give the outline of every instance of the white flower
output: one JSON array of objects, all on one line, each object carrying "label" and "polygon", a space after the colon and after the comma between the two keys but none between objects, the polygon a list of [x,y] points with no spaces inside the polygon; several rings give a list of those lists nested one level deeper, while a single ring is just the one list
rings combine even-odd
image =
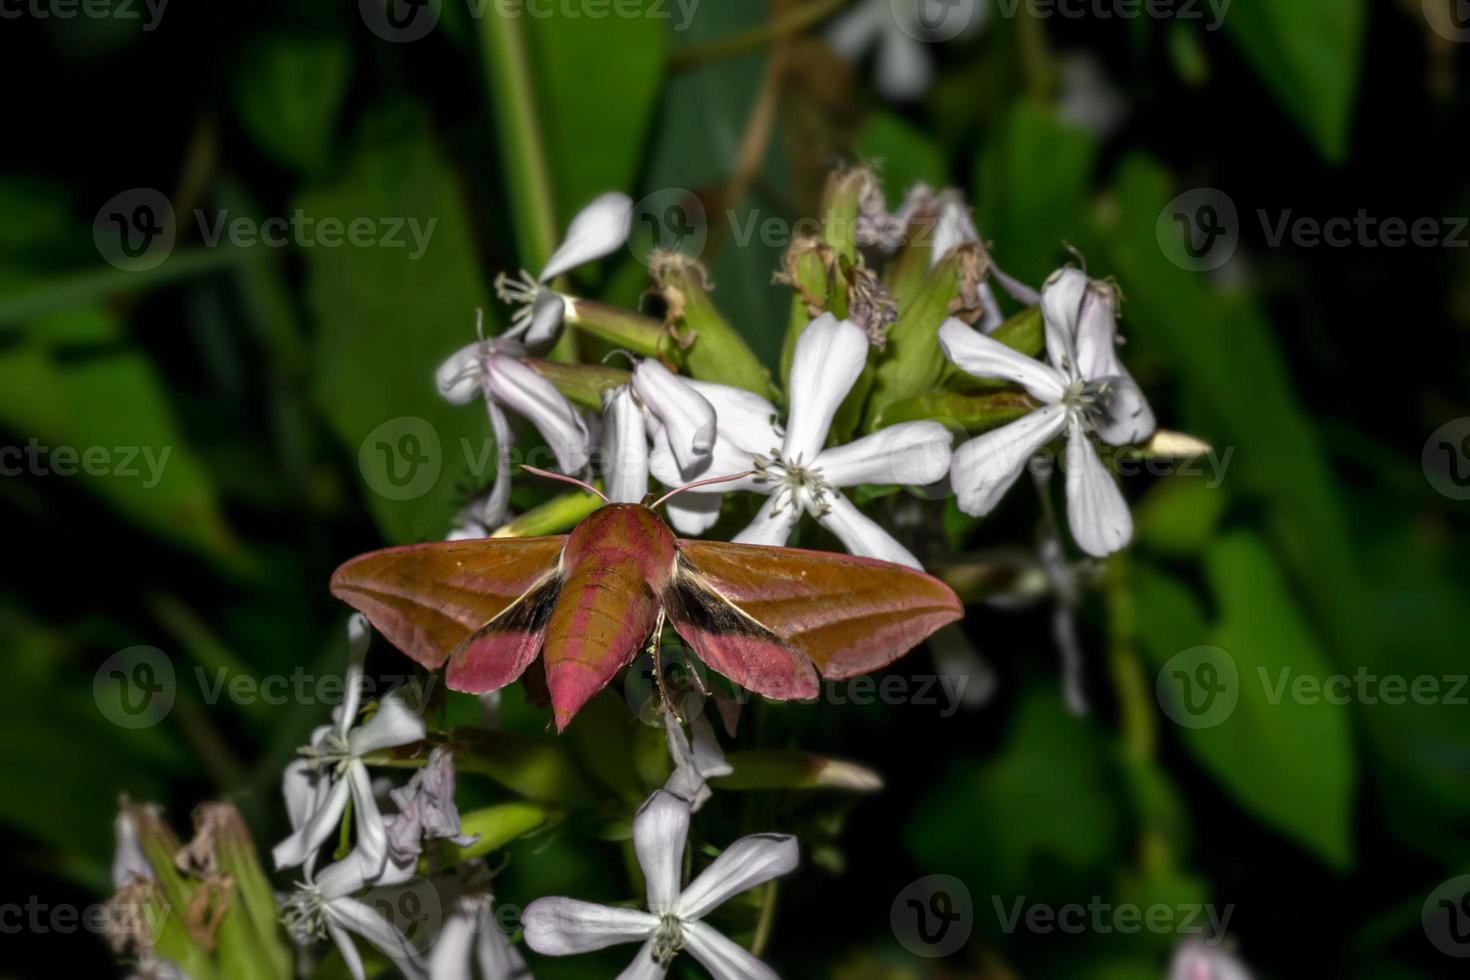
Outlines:
[{"label": "white flower", "polygon": [[382,871],[387,859],[387,833],[362,757],[373,752],[422,740],[426,735],[424,721],[410,710],[396,693],[383,698],[374,717],[364,725],[352,727],[360,703],[364,661],[369,635],[368,623],[359,613],[349,619],[350,662],[345,677],[345,701],[334,712],[335,725],[321,726],[314,732],[310,744],[300,750],[304,758],[287,765],[282,788],[294,832],[272,850],[276,869],[312,863],[318,849],[336,831],[350,795],[356,827],[356,846],[370,879]]},{"label": "white flower", "polygon": [[505,411],[509,409],[530,421],[540,432],[556,456],[559,466],[564,473],[577,473],[586,467],[589,457],[589,437],[585,423],[570,402],[551,383],[522,361],[526,350],[520,341],[508,335],[480,340],[457,351],[441,365],[435,376],[440,395],[453,404],[467,404],[478,395],[484,398],[496,446],[496,477],[489,496],[476,503],[477,514],[463,515],[454,535],[473,538],[475,528],[497,525],[505,515],[510,493],[510,454],[515,438]]},{"label": "white flower", "polygon": [[1132,518],[1117,484],[1102,463],[1088,436],[1093,432],[1112,445],[1126,445],[1147,437],[1154,427],[1153,416],[1140,390],[1118,361],[1115,349],[1115,299],[1110,286],[1092,281],[1074,269],[1056,273],[1043,288],[1041,302],[1049,365],[1024,355],[952,318],[940,327],[939,339],[947,357],[970,375],[1013,381],[1042,403],[1042,407],[1019,420],[982,435],[960,447],[954,455],[950,478],[961,510],[976,517],[990,512],[1017,478],[1031,456],[1060,434],[1067,434],[1065,463],[1069,526],[1080,548],[1099,558],[1122,548],[1132,536]]},{"label": "white flower", "polygon": [[665,708],[664,712],[668,748],[676,768],[664,785],[664,789],[689,803],[692,812],[698,812],[712,795],[706,781],[712,777],[728,775],[735,771],[726,759],[718,743],[712,724],[703,714],[695,715],[689,723],[690,735],[686,736],[683,727],[673,711]]},{"label": "white flower", "polygon": [[470,980],[474,975],[473,965],[478,964],[480,980],[530,980],[531,974],[524,959],[499,926],[494,916],[491,896],[486,894],[459,897],[453,912],[445,921],[429,955],[428,980]]},{"label": "white flower", "polygon": [[670,962],[679,951],[686,950],[718,980],[774,980],[776,973],[748,951],[699,920],[733,896],[794,870],[799,854],[794,836],[777,834],[755,834],[738,839],[685,888],[679,887],[691,810],[686,802],[662,790],[655,792],[638,811],[632,828],[635,850],[647,884],[647,911],[598,905],[562,897],[536,899],[525,909],[522,917],[527,945],[545,955],[564,955],[589,952],[620,943],[644,942],[635,960],[620,976],[623,980],[655,980],[666,975]]},{"label": "white flower", "polygon": [[[115,838],[115,849],[111,872],[114,889],[121,889],[137,881],[155,881],[155,874],[151,864],[144,853],[138,838],[138,830],[132,808],[124,800],[114,824]],[[155,805],[148,805],[144,808],[157,817],[162,810]]]},{"label": "white flower", "polygon": [[[755,518],[734,540],[743,543],[784,545],[803,514],[809,514],[840,539],[849,552],[919,568],[917,558],[859,510],[837,488],[871,484],[925,485],[941,480],[948,468],[952,435],[938,422],[918,421],[893,426],[839,447],[823,448],[835,413],[865,368],[869,343],[862,328],[827,313],[813,321],[798,339],[790,372],[790,410],[784,435],[761,409],[727,414],[723,403],[715,402],[721,423],[709,470],[714,476],[754,470],[754,475],[719,486],[723,490],[750,490],[770,495]],[[652,470],[662,482],[670,483],[677,477],[666,454],[655,448]],[[719,496],[694,491],[673,499],[708,498]]]},{"label": "white flower", "polygon": [[715,407],[685,379],[675,375],[655,359],[639,360],[628,384],[605,391],[602,442],[602,467],[607,497],[614,502],[640,503],[648,493],[648,437],[661,432],[685,479],[709,463],[716,435],[717,419]]},{"label": "white flower", "polygon": [[1251,980],[1251,974],[1239,960],[1224,948],[1198,940],[1191,940],[1178,947],[1170,965],[1169,980]]},{"label": "white flower", "polygon": [[[885,97],[899,101],[916,99],[927,92],[933,82],[933,64],[926,44],[976,32],[983,24],[989,10],[981,0],[862,0],[834,23],[827,32],[828,43],[849,61],[857,61],[871,48],[876,47],[876,86]],[[935,12],[940,15],[937,21],[932,18]]]},{"label": "white flower", "polygon": [[[409,980],[416,980],[424,974],[420,955],[402,931],[371,905],[355,897],[374,877],[366,871],[371,862],[358,848],[345,858],[314,873],[312,867],[315,855],[304,866],[304,878],[282,902],[282,921],[294,942],[304,946],[329,937],[334,942],[354,980],[365,980],[364,965],[351,936],[356,933],[382,951]],[[394,875],[392,881],[380,880],[378,884],[391,884],[406,880],[406,876]]]},{"label": "white flower", "polygon": [[389,796],[398,813],[387,822],[387,843],[391,859],[404,862],[417,859],[422,850],[422,839],[447,839],[459,846],[467,846],[477,840],[477,836],[461,834],[460,816],[454,801],[455,775],[451,752],[441,747],[435,747],[431,752],[426,764],[414,773],[406,785],[389,791]]},{"label": "white flower", "polygon": [[612,253],[624,245],[630,235],[634,206],[630,197],[618,192],[608,192],[595,199],[573,218],[564,240],[547,262],[538,277],[524,270],[514,280],[503,273],[496,278],[496,290],[502,300],[516,307],[511,328],[503,337],[518,339],[532,347],[539,347],[556,335],[568,311],[569,300],[546,286],[550,281],[572,269]]}]

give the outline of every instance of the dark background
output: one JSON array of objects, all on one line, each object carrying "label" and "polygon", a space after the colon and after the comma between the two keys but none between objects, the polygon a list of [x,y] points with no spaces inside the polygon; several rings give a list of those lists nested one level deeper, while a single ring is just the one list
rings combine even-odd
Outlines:
[{"label": "dark background", "polygon": [[[812,215],[827,166],[859,157],[880,164],[894,204],[913,178],[964,189],[1000,265],[1033,285],[1079,250],[1092,274],[1120,280],[1129,359],[1165,425],[1235,450],[1223,488],[1185,477],[1130,480],[1140,538],[1082,610],[1092,714],[1079,721],[1062,709],[1045,612],[973,611],[966,630],[999,679],[986,706],[945,718],[918,704],[781,709],[772,724],[793,743],[877,768],[888,788],[871,799],[781,802],[782,822],[845,826],[786,887],[770,959],[789,976],[1159,977],[1177,936],[1003,934],[992,901],[1232,904],[1231,939],[1259,976],[1447,977],[1457,963],[1427,941],[1420,907],[1440,883],[1470,870],[1470,706],[1264,703],[1248,691],[1229,724],[1202,734],[1174,726],[1151,699],[1154,674],[1177,650],[1207,642],[1231,651],[1244,672],[1289,665],[1299,674],[1466,675],[1466,503],[1438,493],[1420,458],[1432,433],[1468,413],[1464,48],[1433,31],[1419,0],[1235,0],[1218,33],[1181,20],[1005,17],[996,7],[979,34],[933,48],[938,81],[921,100],[893,104],[810,31],[781,42],[787,64],[769,150],[745,194],[726,200],[734,153],[766,71],[767,49],[687,68],[669,53],[749,30],[802,5],[704,0],[687,32],[657,20],[524,24],[560,226],[596,192],[696,193],[711,216],[709,262],[721,309],[768,360],[778,353],[789,296],[769,282],[782,248],[733,243],[720,214]],[[203,703],[193,669],[260,675],[340,670],[342,613],[324,587],[338,561],[384,542],[440,537],[478,483],[448,470],[428,497],[397,507],[365,486],[357,450],[376,424],[406,414],[479,439],[482,417],[437,402],[431,369],[472,335],[475,305],[503,324],[489,287],[496,272],[519,268],[519,206],[506,178],[507,139],[478,22],[449,0],[425,39],[392,44],[371,32],[354,4],[170,4],[152,31],[136,19],[9,16],[0,23],[0,81],[9,97],[0,184],[0,444],[172,447],[164,480],[27,474],[0,479],[10,572],[0,606],[6,900],[84,905],[106,896],[117,794],[161,802],[181,828],[194,802],[223,794],[239,804],[263,848],[283,834],[278,773],[325,708]],[[162,266],[129,273],[100,255],[92,222],[111,197],[140,187],[162,191],[179,211],[437,217],[423,260],[376,248],[208,248],[187,221]],[[974,901],[975,937],[943,962],[910,957],[889,927],[889,905],[912,880],[935,872],[961,877]],[[152,728],[122,730],[100,714],[91,682],[109,655],[140,643],[164,650],[181,679],[174,711]],[[597,840],[560,837],[552,853],[514,850],[499,898],[520,905],[543,893],[626,898],[618,863]],[[1153,229],[1166,201],[1193,188],[1216,188],[1237,207],[1240,247],[1225,268],[1206,275],[1171,264]],[[1432,218],[1457,240],[1441,247],[1271,245],[1258,211],[1270,216]],[[7,973],[101,975],[112,968],[102,939],[27,930],[7,937]],[[1069,62],[1089,56],[1127,112],[1100,133],[1061,118]],[[632,306],[645,271],[624,251],[579,278],[579,292]],[[1035,508],[1015,498],[962,544],[965,551],[1032,540]],[[1130,663],[1146,684],[1147,723],[1117,706]],[[923,651],[893,669],[917,676],[933,670]],[[391,671],[402,663],[379,646],[371,665]],[[1120,642],[1110,627],[1124,606],[1132,619]],[[518,483],[522,507],[547,492]],[[540,974],[586,968],[534,962]]]}]

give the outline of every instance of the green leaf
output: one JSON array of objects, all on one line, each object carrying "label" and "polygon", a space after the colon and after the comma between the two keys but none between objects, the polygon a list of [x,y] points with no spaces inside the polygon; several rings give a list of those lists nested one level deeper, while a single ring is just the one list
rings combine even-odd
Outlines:
[{"label": "green leaf", "polygon": [[[654,0],[622,0],[611,16],[595,17],[566,6],[548,5],[554,16],[522,17],[535,80],[534,100],[540,112],[561,228],[594,197],[606,191],[632,187],[659,92],[667,45],[667,20],[653,15]],[[617,54],[616,69],[599,69],[614,50]]]},{"label": "green leaf", "polygon": [[512,802],[487,807],[467,812],[461,815],[461,834],[477,837],[474,842],[462,847],[450,845],[446,848],[445,863],[451,866],[472,858],[480,857],[502,848],[511,841],[530,833],[545,824],[551,812],[538,804],[526,802]]},{"label": "green leaf", "polygon": [[307,174],[322,172],[329,161],[331,148],[337,143],[337,120],[352,69],[352,52],[346,37],[331,35],[270,34],[252,39],[244,48],[232,77],[232,101],[242,126],[266,155],[288,168]]},{"label": "green leaf", "polygon": [[1193,555],[1201,552],[1211,539],[1228,503],[1228,492],[1222,487],[1211,487],[1204,478],[1173,477],[1155,484],[1134,509],[1135,541],[1140,545],[1166,555],[1177,556]]},{"label": "green leaf", "polygon": [[960,260],[958,254],[952,254],[933,268],[918,296],[889,329],[886,348],[876,367],[873,387],[867,410],[866,426],[870,431],[889,404],[925,393],[937,385],[948,363],[938,342],[937,331],[949,315],[949,304],[956,294]]},{"label": "green leaf", "polygon": [[920,182],[939,187],[946,183],[946,168],[942,154],[930,138],[898,117],[888,112],[878,112],[871,117],[857,140],[857,149],[863,158],[873,165],[884,186],[886,199],[891,208],[903,202],[910,187]]},{"label": "green leaf", "polygon": [[1096,141],[1091,135],[1058,122],[1046,108],[1023,101],[1014,107],[994,140],[990,141],[976,163],[975,199],[981,237],[997,242],[995,258],[1002,269],[1024,282],[1038,286],[1066,260],[1065,245],[1085,248],[1085,225],[1077,220],[1086,210],[1086,199],[1096,152]]},{"label": "green leaf", "polygon": [[1227,32],[1278,99],[1286,112],[1306,131],[1326,160],[1339,162],[1346,154],[1359,74],[1361,50],[1367,18],[1366,0],[1234,0],[1223,22]]},{"label": "green leaf", "polygon": [[[1184,745],[1243,806],[1339,870],[1353,864],[1352,813],[1356,767],[1347,709],[1321,698],[1293,694],[1293,685],[1299,677],[1322,683],[1334,672],[1311,630],[1292,603],[1289,587],[1266,545],[1254,534],[1239,532],[1215,542],[1206,554],[1206,575],[1219,612],[1217,622],[1206,628],[1197,602],[1183,586],[1161,575],[1140,574],[1137,590],[1139,620],[1150,625],[1140,633],[1144,648],[1158,670],[1172,674],[1175,665],[1200,680],[1205,675],[1177,656],[1203,645],[1225,651],[1208,654],[1217,665],[1218,701],[1196,722],[1177,728]],[[1174,682],[1161,672],[1159,684],[1161,695]],[[1237,696],[1233,709],[1229,703],[1232,688]]]},{"label": "green leaf", "polygon": [[724,317],[711,298],[702,269],[694,265],[683,264],[658,271],[659,283],[665,291],[673,290],[682,304],[684,330],[693,334],[691,347],[675,352],[694,378],[741,388],[768,398],[776,397],[769,370],[762,364],[739,334]]},{"label": "green leaf", "polygon": [[[125,518],[161,538],[230,562],[240,559],[238,548],[224,523],[213,484],[177,426],[160,380],[143,354],[126,348],[80,359],[60,360],[39,344],[26,344],[0,352],[0,425],[28,437],[23,448],[38,447],[30,466],[43,480],[74,479]],[[52,321],[111,320],[109,313],[86,308],[53,316]],[[42,321],[37,332],[51,331]],[[73,336],[76,331],[68,326],[62,332]]]},{"label": "green leaf", "polygon": [[585,803],[593,797],[592,786],[561,742],[545,738],[472,728],[455,728],[451,734],[451,745],[458,771],[484,774],[529,800],[546,803],[565,804]]},{"label": "green leaf", "polygon": [[735,751],[727,754],[727,759],[734,771],[729,775],[712,779],[710,784],[720,789],[755,790],[837,788],[858,792],[872,792],[882,788],[882,779],[877,773],[865,767],[811,753],[788,749]]},{"label": "green leaf", "polygon": [[447,405],[435,392],[434,371],[445,358],[474,338],[474,311],[486,302],[456,177],[415,117],[378,115],[374,132],[363,140],[343,175],[304,194],[298,205],[311,219],[395,216],[416,223],[428,242],[420,256],[408,227],[401,235],[407,247],[352,246],[306,249],[307,294],[318,325],[315,354],[319,367],[316,394],[334,431],[358,467],[370,511],[388,540],[400,542],[442,537],[465,498],[466,490],[493,477],[494,455],[483,407]]}]

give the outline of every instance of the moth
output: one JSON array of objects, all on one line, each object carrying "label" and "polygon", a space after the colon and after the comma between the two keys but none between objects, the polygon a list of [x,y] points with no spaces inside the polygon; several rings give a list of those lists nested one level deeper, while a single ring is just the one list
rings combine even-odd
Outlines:
[{"label": "moth", "polygon": [[938,629],[964,615],[960,600],[948,586],[924,572],[879,560],[814,550],[678,539],[654,510],[655,505],[606,503],[565,535],[444,541],[389,548],[354,557],[335,571],[330,592],[359,611],[398,648],[431,671],[447,664],[446,683],[453,690],[475,693],[497,690],[517,680],[540,653],[558,731],[661,631],[665,618],[706,666],[755,693],[781,700],[812,698],[818,693],[818,676],[840,680],[889,665]]}]

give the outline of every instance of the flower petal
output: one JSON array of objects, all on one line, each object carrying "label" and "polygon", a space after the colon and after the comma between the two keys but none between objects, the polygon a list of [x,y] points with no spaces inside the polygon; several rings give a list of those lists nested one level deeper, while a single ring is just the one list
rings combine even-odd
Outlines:
[{"label": "flower petal", "polygon": [[328,921],[335,921],[342,927],[363,937],[396,964],[407,977],[418,977],[421,973],[421,957],[406,935],[374,907],[356,899],[343,897],[327,903]]},{"label": "flower petal", "polygon": [[922,566],[918,559],[884,529],[865,515],[841,493],[828,496],[828,510],[818,518],[819,522],[841,540],[845,548],[852,554],[891,562],[922,570]]},{"label": "flower petal", "polygon": [[387,856],[387,829],[374,795],[366,767],[361,761],[355,760],[348,764],[347,780],[351,793],[356,834],[356,851],[360,856],[365,875],[370,879],[378,877],[385,867]]},{"label": "flower petal", "polygon": [[716,411],[708,400],[655,359],[649,358],[641,361],[632,373],[631,388],[648,411],[662,423],[668,435],[670,445],[682,474],[687,479],[708,464],[715,439],[717,422]]},{"label": "flower petal", "polygon": [[984,434],[959,447],[954,454],[951,469],[951,483],[961,511],[974,516],[983,516],[991,511],[1022,472],[1029,458],[1062,431],[1066,423],[1066,409],[1058,403],[1044,407],[1012,423]]},{"label": "flower petal", "polygon": [[687,951],[706,968],[715,980],[779,980],[778,975],[771,968],[748,951],[706,924],[699,922],[686,922],[682,926]]},{"label": "flower petal", "polygon": [[604,392],[603,401],[603,422],[600,463],[607,497],[617,503],[639,503],[648,494],[648,446],[643,413],[631,389],[624,385]]},{"label": "flower petal", "polygon": [[810,461],[817,456],[826,440],[833,417],[865,368],[869,347],[867,335],[858,325],[826,313],[810,323],[797,341],[791,367],[789,385],[791,405],[783,452],[789,462]]},{"label": "flower petal", "polygon": [[661,962],[654,957],[654,939],[650,938],[639,951],[632,963],[618,975],[617,980],[661,980],[668,973],[668,965]]},{"label": "flower petal", "polygon": [[823,479],[835,486],[844,487],[869,484],[927,485],[941,480],[949,470],[953,435],[940,423],[932,421],[916,421],[891,426],[848,444],[823,450],[813,465],[820,469]]},{"label": "flower petal", "polygon": [[633,820],[633,838],[636,853],[646,881],[649,911],[657,915],[663,915],[672,909],[679,895],[683,853],[690,823],[690,807],[686,801],[659,789],[653,793],[639,809]]},{"label": "flower petal", "polygon": [[933,80],[933,66],[925,45],[895,26],[892,30],[886,30],[879,43],[875,79],[878,90],[886,97],[895,101],[905,101],[919,98],[929,89]]},{"label": "flower petal", "polygon": [[530,948],[545,955],[566,955],[590,952],[620,943],[642,941],[659,926],[659,918],[651,913],[634,909],[604,906],[563,897],[535,899],[522,913],[525,941]]},{"label": "flower petal", "polygon": [[1042,287],[1040,303],[1048,357],[1057,369],[1070,377],[1077,376],[1076,339],[1079,316],[1090,282],[1086,274],[1074,268],[1064,268],[1055,272]]},{"label": "flower petal", "polygon": [[1079,301],[1074,343],[1079,371],[1083,377],[1089,379],[1105,377],[1120,373],[1116,353],[1117,315],[1117,299],[1115,290],[1107,284],[1087,279],[1083,294]]},{"label": "flower petal", "polygon": [[669,521],[680,534],[686,536],[698,536],[708,531],[719,519],[723,495],[719,493],[686,492],[670,498],[663,506]]},{"label": "flower petal", "polygon": [[[289,822],[294,831],[300,829],[320,807],[330,791],[330,783],[326,776],[313,768],[309,760],[298,759],[287,765],[283,775],[282,788]],[[119,818],[119,822],[128,814],[125,810]],[[119,853],[121,853],[121,835],[119,841]]]},{"label": "flower petal", "polygon": [[[485,980],[530,980],[531,974],[522,953],[510,942],[509,937],[502,931],[487,904],[485,912],[481,919],[475,948],[481,976]],[[440,980],[437,976],[431,975],[431,980]]]},{"label": "flower petal", "polygon": [[322,803],[295,832],[275,846],[272,853],[276,870],[305,864],[312,859],[321,845],[337,828],[350,791],[349,783],[344,780],[334,780]]},{"label": "flower petal", "polygon": [[586,467],[589,456],[587,429],[578,413],[554,385],[518,359],[503,355],[495,355],[488,362],[487,383],[495,399],[533,424],[556,455],[559,466],[564,473],[578,473]]},{"label": "flower petal", "polygon": [[526,329],[520,338],[525,345],[532,348],[541,348],[551,343],[559,333],[567,311],[567,300],[553,290],[543,289],[537,296],[532,306],[530,318],[526,322]]},{"label": "flower petal", "polygon": [[358,757],[384,749],[411,743],[425,738],[426,730],[424,720],[408,706],[400,694],[394,693],[385,696],[380,702],[378,710],[368,722],[352,730],[348,737],[349,750],[353,756]]},{"label": "flower petal", "polygon": [[958,193],[946,193],[939,198],[939,209],[932,234],[931,255],[931,266],[936,265],[955,248],[964,244],[979,243],[979,236],[969,207]]},{"label": "flower petal", "polygon": [[731,540],[735,543],[784,546],[803,512],[788,502],[783,508],[780,503],[782,495],[769,497],[749,524]]},{"label": "flower petal", "polygon": [[967,373],[976,377],[1002,379],[1018,384],[1040,401],[1051,403],[1059,401],[1067,385],[1067,379],[1045,364],[1014,349],[970,327],[957,318],[949,318],[938,330],[939,343],[947,358]]},{"label": "flower petal", "polygon": [[676,912],[682,920],[698,920],[729,899],[756,886],[792,871],[798,865],[799,853],[796,837],[784,834],[753,834],[737,840],[727,848],[691,883],[678,900]]},{"label": "flower petal", "polygon": [[[457,912],[446,919],[434,941],[428,957],[428,973],[431,980],[473,980],[470,959],[476,931],[475,923],[463,912]],[[486,977],[495,978],[505,975],[486,971]]]},{"label": "flower petal", "polygon": [[365,980],[366,975],[360,954],[347,931],[332,919],[328,918],[325,923],[328,934],[337,948],[353,980]]},{"label": "flower petal", "polygon": [[452,404],[460,405],[469,403],[479,394],[485,354],[485,343],[477,341],[458,350],[441,364],[435,374],[436,386],[440,395]]},{"label": "flower petal", "polygon": [[1121,549],[1131,539],[1133,528],[1130,510],[1113,476],[1103,465],[1079,421],[1074,420],[1070,426],[1066,452],[1066,487],[1068,522],[1074,539],[1082,550],[1096,557],[1103,557]]},{"label": "flower petal", "polygon": [[1156,418],[1139,385],[1124,371],[1106,382],[1103,416],[1095,425],[1097,434],[1110,445],[1118,446],[1139,444],[1148,439],[1156,429]]},{"label": "flower petal", "polygon": [[[752,453],[720,436],[715,440],[708,463],[690,477],[699,478],[740,474],[754,470]],[[654,477],[667,486],[675,488],[690,482],[680,468],[672,447],[668,430],[660,425],[653,439],[653,446],[650,456],[650,470]],[[759,488],[753,475],[704,488],[700,491],[712,495]],[[775,443],[759,451],[763,454],[779,450],[779,436]]]},{"label": "flower petal", "polygon": [[631,230],[633,214],[633,200],[624,193],[610,192],[597,197],[572,219],[565,238],[544,267],[538,280],[546,282],[576,267],[614,252],[626,242]]},{"label": "flower petal", "polygon": [[778,413],[774,405],[767,399],[750,391],[732,386],[689,379],[687,384],[706,399],[714,407],[717,417],[717,433],[720,438],[736,446],[754,453],[768,454],[781,445],[782,435],[776,424]]},{"label": "flower petal", "polygon": [[850,61],[859,60],[882,33],[890,17],[887,0],[862,0],[834,21],[827,30],[825,35],[827,43],[839,54]]}]

